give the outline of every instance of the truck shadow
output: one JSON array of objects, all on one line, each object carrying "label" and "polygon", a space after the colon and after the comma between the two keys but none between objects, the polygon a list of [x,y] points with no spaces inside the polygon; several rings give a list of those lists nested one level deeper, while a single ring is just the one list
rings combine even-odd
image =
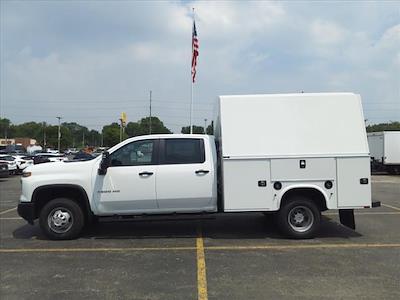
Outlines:
[{"label": "truck shadow", "polygon": [[[277,229],[272,219],[261,214],[257,213],[249,213],[238,216],[237,214],[227,214],[211,218],[194,219],[176,218],[172,217],[155,219],[150,219],[142,218],[138,220],[122,221],[101,221],[85,229],[80,238],[80,239],[103,240],[108,239],[112,240],[119,239],[151,239],[160,238],[164,239],[195,238],[199,235],[199,228],[204,238],[217,239],[286,239]],[[357,232],[343,226],[323,215],[320,230],[316,237],[319,238],[352,238],[362,236]],[[33,226],[27,225],[17,228],[13,233],[14,238],[19,239],[30,239],[35,238],[39,240],[43,240],[47,239],[41,232],[38,223]]]}]

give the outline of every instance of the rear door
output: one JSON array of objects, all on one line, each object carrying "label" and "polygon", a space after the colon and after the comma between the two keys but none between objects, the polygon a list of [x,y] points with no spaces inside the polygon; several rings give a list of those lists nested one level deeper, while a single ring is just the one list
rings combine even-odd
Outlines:
[{"label": "rear door", "polygon": [[204,139],[200,138],[168,138],[160,140],[160,162],[157,173],[156,182],[157,199],[160,210],[167,211],[184,211],[188,212],[201,211],[209,211],[215,209],[214,197],[215,177],[211,156],[205,149]]}]

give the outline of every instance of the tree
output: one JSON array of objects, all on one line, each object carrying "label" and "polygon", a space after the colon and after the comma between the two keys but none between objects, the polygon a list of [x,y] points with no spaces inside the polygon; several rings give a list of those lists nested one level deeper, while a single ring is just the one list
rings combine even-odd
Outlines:
[{"label": "tree", "polygon": [[400,130],[400,122],[393,122],[393,121],[389,123],[384,123],[369,125],[366,128],[367,132],[372,132],[387,131]]},{"label": "tree", "polygon": [[[104,146],[109,147],[113,146],[120,142],[120,126],[116,123],[114,121],[114,123],[104,126],[102,131],[103,135],[103,142]],[[123,139],[127,138],[126,132],[123,138]]]},{"label": "tree", "polygon": [[[134,136],[145,135],[150,133],[150,117],[146,117],[139,120],[141,121],[135,122],[129,122],[126,127],[126,131],[127,135],[131,137]],[[158,117],[152,117],[151,120],[151,133],[154,134],[168,134],[172,133],[163,123]]]},{"label": "tree", "polygon": [[89,132],[88,128],[80,125],[75,122],[65,122],[61,124],[61,125],[69,130],[72,136],[72,140],[71,145],[73,147],[84,147],[88,144],[90,144],[90,140],[87,139]]},{"label": "tree", "polygon": [[[200,126],[193,126],[193,133],[196,134],[204,134],[204,127]],[[186,127],[182,127],[181,132],[181,133],[185,134],[189,134],[190,132],[190,126],[184,126]]]},{"label": "tree", "polygon": [[[171,132],[168,128],[164,126],[163,122],[157,117],[152,117],[151,120],[151,133],[154,134],[170,134]],[[139,125],[141,129],[142,134],[149,134],[150,124],[150,117],[144,117],[146,118],[142,118],[139,122]]]},{"label": "tree", "polygon": [[13,136],[16,137],[27,137],[35,139],[39,141],[42,139],[43,133],[43,126],[41,123],[31,122],[27,122],[19,125],[13,125]]},{"label": "tree", "polygon": [[126,134],[130,137],[141,135],[143,134],[143,130],[142,130],[140,125],[139,122],[129,122],[126,127],[125,130]]},{"label": "tree", "polygon": [[101,135],[98,131],[94,130],[90,130],[87,135],[86,140],[86,144],[91,146],[96,147],[101,145]]},{"label": "tree", "polygon": [[208,135],[213,135],[214,133],[214,121],[212,121],[210,125],[207,127],[206,132]]},{"label": "tree", "polygon": [[[47,126],[46,128],[46,132],[47,146],[56,149],[58,146],[58,125],[53,125],[55,126]],[[61,134],[60,143],[60,148],[63,149],[69,148],[72,142],[72,135],[69,129],[65,127],[61,126],[60,129]]]},{"label": "tree", "polygon": [[10,127],[11,123],[9,119],[5,118],[0,118],[0,136],[6,138],[6,137],[10,137]]}]

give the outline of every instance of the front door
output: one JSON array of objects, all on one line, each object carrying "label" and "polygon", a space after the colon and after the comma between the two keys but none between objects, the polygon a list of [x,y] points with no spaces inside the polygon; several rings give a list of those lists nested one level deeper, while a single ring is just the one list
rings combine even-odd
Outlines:
[{"label": "front door", "polygon": [[156,171],[158,140],[142,140],[129,143],[116,150],[110,154],[111,165],[107,170],[106,175],[97,175],[95,180],[93,193],[97,210],[100,214],[124,214],[139,213],[157,209],[156,190],[155,183]]}]

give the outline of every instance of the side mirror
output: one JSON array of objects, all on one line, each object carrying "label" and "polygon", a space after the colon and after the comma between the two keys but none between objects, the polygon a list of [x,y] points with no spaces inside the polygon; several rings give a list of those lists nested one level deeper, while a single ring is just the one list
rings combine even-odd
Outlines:
[{"label": "side mirror", "polygon": [[107,169],[110,165],[110,155],[108,151],[104,151],[106,152],[103,152],[102,157],[98,171],[98,175],[105,175],[107,173]]}]

